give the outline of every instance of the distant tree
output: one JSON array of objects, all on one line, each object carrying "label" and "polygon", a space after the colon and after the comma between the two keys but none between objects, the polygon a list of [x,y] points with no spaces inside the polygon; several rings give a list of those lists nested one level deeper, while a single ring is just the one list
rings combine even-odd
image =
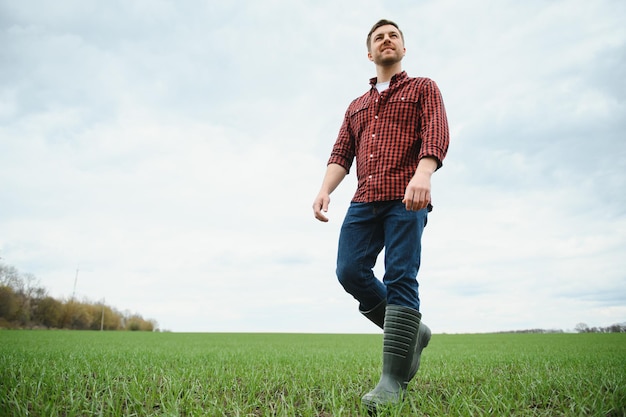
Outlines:
[{"label": "distant tree", "polygon": [[13,321],[19,308],[17,296],[12,288],[6,285],[0,285],[0,318],[2,318],[8,322]]},{"label": "distant tree", "polygon": [[120,313],[108,306],[104,306],[103,310],[104,314],[104,324],[103,326],[104,330],[122,330],[122,317]]},{"label": "distant tree", "polygon": [[626,323],[617,323],[612,325],[607,328],[607,332],[614,333],[625,333],[626,331]]},{"label": "distant tree", "polygon": [[61,302],[51,297],[48,296],[37,301],[34,310],[33,318],[40,324],[49,328],[57,328],[61,327],[61,319],[63,312],[63,306]]},{"label": "distant tree", "polygon": [[584,333],[589,332],[589,328],[587,324],[585,323],[578,323],[575,327],[576,332],[580,333]]},{"label": "distant tree", "polygon": [[125,329],[128,330],[133,331],[137,331],[141,330],[141,325],[143,320],[141,316],[137,315],[132,315],[128,317],[127,317],[125,321]]},{"label": "distant tree", "polygon": [[154,331],[157,326],[157,322],[153,320],[146,320],[141,316],[137,314],[128,315],[123,319],[124,325],[124,329],[132,331]]},{"label": "distant tree", "polygon": [[[38,286],[32,289],[30,296],[29,306],[30,308],[30,316],[32,321],[31,325],[38,326],[43,324],[41,319],[42,315],[37,311],[40,307],[41,303],[44,299],[53,299],[48,296],[46,289]],[[50,327],[45,325],[43,326]]]},{"label": "distant tree", "polygon": [[19,272],[15,267],[7,265],[0,263],[0,285],[7,286],[14,289],[18,288],[21,280]]},{"label": "distant tree", "polygon": [[59,323],[59,328],[66,329],[71,328],[72,319],[74,314],[74,310],[76,309],[76,304],[73,300],[69,300],[62,303],[62,307],[61,316]]},{"label": "distant tree", "polygon": [[94,313],[93,309],[89,304],[85,303],[77,303],[73,312],[71,324],[71,328],[77,330],[88,330],[93,329],[94,318]]},{"label": "distant tree", "polygon": [[88,326],[88,330],[100,330],[101,325],[102,311],[102,305],[84,303],[84,309],[87,313],[91,320]]},{"label": "distant tree", "polygon": [[12,278],[13,288],[17,295],[18,305],[18,310],[15,318],[21,326],[32,326],[33,311],[37,300],[45,295],[45,289],[39,287],[37,278],[32,274],[19,274],[19,271],[16,276]]}]

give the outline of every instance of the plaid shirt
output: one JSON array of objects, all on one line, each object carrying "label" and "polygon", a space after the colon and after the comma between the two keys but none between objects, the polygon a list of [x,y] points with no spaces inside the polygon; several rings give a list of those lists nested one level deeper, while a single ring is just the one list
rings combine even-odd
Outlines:
[{"label": "plaid shirt", "polygon": [[377,79],[371,78],[371,90],[353,101],[347,110],[328,163],[339,164],[349,172],[354,159],[356,156],[358,186],[352,202],[366,202],[396,200],[404,197],[405,189],[416,170],[419,160],[425,157],[432,157],[437,160],[439,169],[447,152],[449,140],[449,130],[444,106],[440,92],[435,82],[427,78],[410,78],[404,71],[393,76],[388,89],[379,94],[375,87]]}]

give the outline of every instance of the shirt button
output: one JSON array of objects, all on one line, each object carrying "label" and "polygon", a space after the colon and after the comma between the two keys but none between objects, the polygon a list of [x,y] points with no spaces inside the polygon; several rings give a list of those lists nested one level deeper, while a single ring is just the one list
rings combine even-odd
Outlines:
[{"label": "shirt button", "polygon": [[375,138],[377,136],[374,134],[372,134],[372,138]]},{"label": "shirt button", "polygon": [[369,175],[368,179],[369,177],[371,180],[372,176],[373,175]]},{"label": "shirt button", "polygon": [[372,154],[370,154],[370,158],[373,158],[374,155]]},{"label": "shirt button", "polygon": [[376,115],[373,117],[376,119],[378,119],[378,116]]}]

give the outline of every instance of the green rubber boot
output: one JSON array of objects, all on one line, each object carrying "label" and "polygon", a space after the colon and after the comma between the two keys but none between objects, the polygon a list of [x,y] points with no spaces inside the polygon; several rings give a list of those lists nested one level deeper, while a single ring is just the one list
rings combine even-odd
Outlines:
[{"label": "green rubber boot", "polygon": [[359,308],[360,313],[363,315],[377,326],[382,329],[384,328],[384,322],[386,307],[386,300],[382,300],[377,306],[370,310],[365,311]]},{"label": "green rubber boot", "polygon": [[[429,343],[431,336],[431,331],[427,325],[420,321],[418,336],[415,352],[410,368],[408,381],[411,381],[414,377],[419,369],[421,360],[421,355],[422,351]],[[386,301],[384,300],[372,309],[368,311],[359,310],[362,314],[376,325],[382,329],[384,328],[384,322],[386,307]]]},{"label": "green rubber boot", "polygon": [[426,325],[424,323],[420,322],[415,350],[409,374],[409,378],[408,381],[411,381],[414,377],[419,369],[421,361],[421,355],[422,351],[428,344],[431,338],[431,332],[430,328]]},{"label": "green rubber boot", "polygon": [[362,397],[362,402],[370,411],[374,411],[380,406],[397,404],[401,402],[407,386],[412,363],[415,353],[421,316],[418,311],[407,307],[395,305],[387,305],[385,313],[383,347],[383,369],[381,377],[377,385],[373,390]]}]

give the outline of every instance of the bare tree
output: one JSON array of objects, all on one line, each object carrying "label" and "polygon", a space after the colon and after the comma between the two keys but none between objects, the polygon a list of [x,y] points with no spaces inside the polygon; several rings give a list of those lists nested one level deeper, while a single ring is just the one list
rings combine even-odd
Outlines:
[{"label": "bare tree", "polygon": [[576,332],[580,333],[584,333],[589,332],[589,328],[587,324],[585,323],[578,323],[575,327]]}]

